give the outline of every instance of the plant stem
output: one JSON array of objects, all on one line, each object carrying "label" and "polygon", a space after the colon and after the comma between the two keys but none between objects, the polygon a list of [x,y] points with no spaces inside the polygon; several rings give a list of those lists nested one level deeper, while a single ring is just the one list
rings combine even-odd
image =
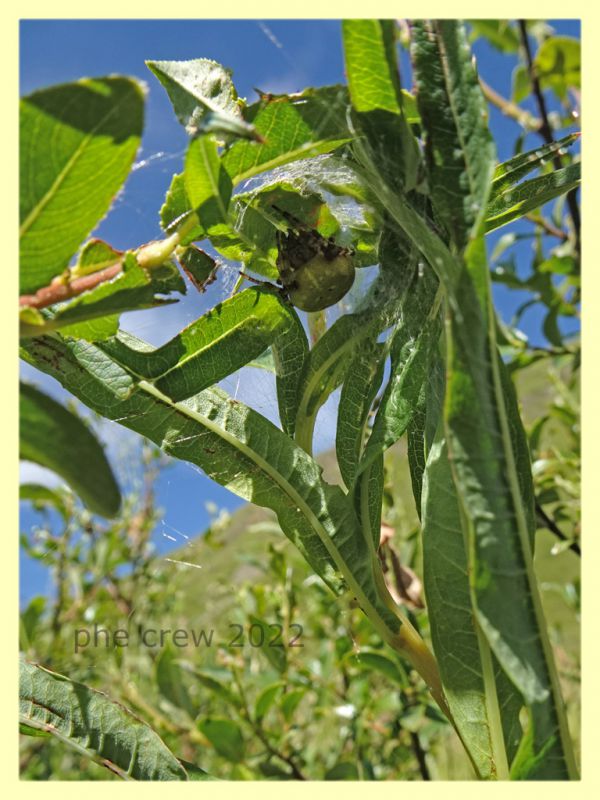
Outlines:
[{"label": "plant stem", "polygon": [[539,519],[543,526],[549,530],[558,538],[562,541],[570,542],[569,547],[571,550],[581,557],[581,548],[578,543],[570,540],[563,532],[556,523],[545,511],[537,499],[534,506]]},{"label": "plant stem", "polygon": [[[70,271],[54,278],[50,284],[37,290],[34,295],[22,295],[19,299],[19,306],[42,309],[59,302],[67,300],[80,295],[118,276],[123,270],[123,259],[119,259],[113,264],[105,268],[83,276],[70,279]],[[179,245],[182,238],[197,222],[196,214],[190,214],[175,233],[164,239],[141,246],[136,252],[136,258],[139,265],[144,269],[151,270],[165,262],[173,253]],[[47,332],[46,326],[39,325],[39,334]]]},{"label": "plant stem", "polygon": [[422,779],[425,781],[430,781],[431,777],[428,766],[426,762],[426,755],[421,744],[418,734],[416,732],[410,731],[410,737],[412,746]]},{"label": "plant stem", "polygon": [[501,95],[484,81],[480,78],[479,83],[485,98],[496,107],[505,115],[519,123],[523,127],[532,131],[538,131],[542,125],[542,121],[534,116],[529,112],[521,108],[516,104]]},{"label": "plant stem", "polygon": [[[533,59],[527,31],[526,20],[519,20],[519,30],[529,76],[540,115],[541,123],[537,131],[549,145],[555,142],[553,132],[550,125],[545,97],[544,97]],[[575,245],[577,252],[581,253],[580,232],[581,223],[576,189],[568,193],[566,197],[575,235]],[[552,158],[556,169],[560,169],[563,161],[558,153]]]},{"label": "plant stem", "polygon": [[281,760],[289,766],[294,777],[298,780],[306,781],[307,779],[293,759],[273,746],[262,726],[258,721],[252,718],[243,685],[236,667],[232,666],[231,670],[242,702],[242,709],[238,713],[241,719],[249,725],[257,737],[267,749],[271,755]]}]

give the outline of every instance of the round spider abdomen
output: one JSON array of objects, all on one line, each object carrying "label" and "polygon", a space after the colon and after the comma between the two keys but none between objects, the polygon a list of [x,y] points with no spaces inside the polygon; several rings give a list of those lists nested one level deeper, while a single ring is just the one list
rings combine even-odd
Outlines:
[{"label": "round spider abdomen", "polygon": [[333,305],[343,298],[353,285],[355,274],[355,270],[350,256],[343,254],[329,260],[325,255],[319,254],[287,274],[283,280],[283,284],[288,293],[290,301],[299,309],[309,312],[320,311]]}]

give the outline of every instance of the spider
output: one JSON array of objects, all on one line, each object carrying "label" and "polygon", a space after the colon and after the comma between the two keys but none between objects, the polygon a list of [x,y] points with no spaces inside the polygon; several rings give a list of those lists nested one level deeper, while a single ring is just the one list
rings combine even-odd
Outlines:
[{"label": "spider", "polygon": [[326,238],[287,212],[277,207],[272,207],[294,226],[285,232],[277,230],[278,257],[276,262],[282,291],[294,306],[308,312],[320,311],[337,303],[352,287],[355,276],[355,271],[352,261],[353,250],[338,246],[332,237]]}]

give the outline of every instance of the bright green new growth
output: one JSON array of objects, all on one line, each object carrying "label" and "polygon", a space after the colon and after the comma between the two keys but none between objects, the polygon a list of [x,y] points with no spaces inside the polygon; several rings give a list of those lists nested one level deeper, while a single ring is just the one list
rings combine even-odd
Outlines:
[{"label": "bright green new growth", "polygon": [[[574,135],[497,165],[483,97],[463,25],[453,21],[412,22],[411,53],[417,90],[416,102],[401,89],[393,23],[350,19],[342,25],[348,86],[310,89],[299,95],[265,98],[249,108],[238,98],[228,71],[211,61],[149,62],[191,137],[183,173],[173,179],[159,216],[167,237],[124,255],[97,241],[84,247],[74,268],[66,273],[71,257],[105,211],[131,166],[141,131],[142,99],[137,85],[125,78],[100,79],[44,91],[23,100],[21,285],[23,358],[54,378],[92,410],[147,437],[168,454],[199,466],[209,477],[250,502],[274,510],[282,530],[334,593],[350,592],[383,641],[412,664],[455,729],[480,779],[566,779],[577,773],[533,566],[534,496],[528,445],[510,378],[500,354],[483,234],[530,212],[579,185],[579,163],[519,181],[575,141]],[[201,241],[256,276],[277,278],[279,222],[271,209],[283,201],[322,237],[342,233],[353,258],[303,266],[330,270],[289,285],[286,298],[275,286],[251,286],[223,301],[157,349],[117,328],[120,312],[162,304],[167,293],[184,290],[174,259],[208,278],[215,262],[191,243]],[[39,668],[24,665],[22,704],[28,725],[53,732],[100,760],[107,758],[124,778],[187,780],[185,768],[150,731],[107,700]],[[389,592],[378,554],[384,486],[384,453],[406,434],[415,501],[421,522],[424,579],[433,653]],[[109,468],[88,441],[95,493],[63,434],[76,423],[65,412],[43,413],[50,401],[25,386],[23,455],[55,468],[97,513],[113,514],[120,499]],[[270,351],[277,381],[280,428],[215,385],[263,356]],[[357,268],[377,263],[380,272],[350,313],[340,313],[311,347],[297,310],[322,311],[324,287],[337,302],[347,294]],[[335,453],[344,486],[328,484],[312,455],[316,416],[331,394],[341,386]],[[231,760],[241,757],[243,742],[227,719],[204,720],[200,732]],[[85,187],[95,164],[102,164],[97,191],[87,192],[76,222],[65,211],[72,182]],[[42,160],[38,130],[55,135],[60,157],[52,174],[37,169]],[[332,197],[352,201],[363,213],[359,224],[345,225]],[[116,750],[108,745],[101,715],[129,731]],[[65,98],[82,97],[76,131],[61,110]],[[73,292],[44,305],[39,296],[56,279]],[[276,169],[256,191],[235,193],[241,181]],[[76,295],[77,280],[97,277],[103,268],[115,269],[109,278]],[[39,716],[47,694],[57,698],[59,723]],[[69,703],[79,690],[90,704],[89,725]],[[48,438],[63,443],[53,463],[48,460]],[[279,689],[273,686],[260,700],[263,715]],[[165,655],[160,674],[169,676],[170,660]],[[377,668],[390,671],[382,654]],[[60,236],[54,222],[66,220]]]}]

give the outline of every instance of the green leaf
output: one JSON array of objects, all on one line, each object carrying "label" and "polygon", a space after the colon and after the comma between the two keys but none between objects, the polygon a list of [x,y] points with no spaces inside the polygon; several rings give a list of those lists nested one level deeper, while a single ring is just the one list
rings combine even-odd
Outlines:
[{"label": "green leaf", "polygon": [[69,301],[53,306],[51,311],[47,312],[44,319],[44,327],[37,332],[24,327],[22,334],[37,335],[49,330],[61,330],[62,335],[94,341],[104,340],[114,335],[118,331],[120,314],[129,310],[139,310],[166,305],[176,301],[162,296],[172,291],[185,292],[185,284],[176,266],[171,261],[149,270],[143,269],[137,262],[136,257],[131,253],[127,253],[123,259],[123,268],[113,279],[105,282]]},{"label": "green leaf", "polygon": [[[460,518],[470,557],[471,596],[477,625],[503,669],[527,703],[534,732],[534,752],[546,752],[546,758],[530,778],[566,778],[576,773],[560,691],[532,562],[531,537],[532,516],[523,500],[524,489],[532,481],[529,463],[525,465],[511,428],[521,425],[512,400],[508,395],[495,341],[496,325],[490,302],[489,275],[483,239],[472,243],[467,252],[467,265],[458,288],[449,331],[449,354],[447,395],[445,409],[448,449],[454,481],[464,511]],[[517,439],[526,443],[524,434]]]},{"label": "green leaf", "polygon": [[19,636],[21,650],[28,650],[36,640],[36,635],[46,610],[47,598],[43,596],[37,596],[32,598],[26,608],[20,615]]},{"label": "green leaf", "polygon": [[295,161],[331,152],[350,140],[351,136],[346,122],[347,90],[342,85],[307,89],[299,94],[269,96],[248,108],[246,118],[266,141],[263,145],[241,141],[234,143],[223,156],[223,162],[234,185],[258,174]]},{"label": "green leaf", "polygon": [[578,132],[566,136],[556,142],[543,145],[527,152],[519,154],[497,166],[494,173],[490,198],[490,202],[494,200],[497,195],[515,184],[532,171],[544,165],[554,156],[558,154],[562,155],[580,136]]},{"label": "green leaf", "polygon": [[[268,625],[265,621],[251,614],[250,618],[251,626],[258,626],[261,632],[259,648],[273,667],[281,673],[285,672],[287,668],[287,655],[285,647],[281,639],[277,637],[278,631],[280,632],[280,628],[274,631],[272,625]],[[249,634],[254,647],[257,643],[256,636],[251,633]]]},{"label": "green leaf", "polygon": [[50,734],[126,780],[189,780],[186,771],[156,733],[124,707],[112,701],[104,694],[37,665],[20,660],[20,722],[30,727]]},{"label": "green leaf", "polygon": [[403,687],[407,687],[408,679],[406,673],[395,660],[379,652],[364,650],[359,653],[351,653],[344,659],[347,664],[359,670],[369,672],[373,671],[378,672],[386,677],[393,683]]},{"label": "green leaf", "polygon": [[194,135],[210,132],[227,139],[239,137],[254,140],[261,140],[253,127],[244,121],[241,108],[242,104],[238,97],[231,78],[231,72],[216,62],[203,58],[186,61],[147,61],[146,64],[167,91],[178,119],[190,135]]},{"label": "green leaf", "polygon": [[360,776],[356,764],[351,762],[340,762],[328,770],[324,777],[324,781],[339,781],[341,780],[356,781],[360,780]]},{"label": "green leaf", "polygon": [[581,163],[575,163],[566,167],[510,187],[496,195],[486,208],[485,228],[487,232],[494,230],[542,206],[546,203],[574,189],[579,185],[581,177]]},{"label": "green leaf", "polygon": [[54,490],[42,485],[34,484],[29,483],[19,485],[19,499],[22,501],[30,501],[35,509],[42,509],[49,505],[53,506],[61,515],[65,520],[67,516],[67,510],[64,496],[60,491]]},{"label": "green leaf", "polygon": [[360,473],[405,433],[419,405],[422,385],[428,375],[431,353],[439,338],[441,326],[436,301],[438,283],[432,271],[428,270],[421,275],[417,271],[399,310],[399,317],[391,342],[391,364],[390,377],[377,412],[370,437],[366,445],[359,469]]},{"label": "green leaf", "polygon": [[61,85],[35,92],[21,100],[20,124],[20,289],[22,294],[33,293],[63,271],[83,240],[105,215],[128,174],[140,142],[143,122],[143,95],[140,85],[131,79],[115,76]]},{"label": "green leaf", "polygon": [[218,754],[235,763],[243,761],[245,753],[245,743],[239,725],[234,720],[209,717],[202,720],[198,723],[198,728],[210,742],[214,747]]},{"label": "green leaf", "polygon": [[307,691],[304,687],[299,689],[294,689],[284,694],[279,701],[279,706],[284,716],[285,720],[289,723],[292,719],[297,708],[304,697]]},{"label": "green leaf", "polygon": [[275,702],[278,696],[282,691],[285,685],[284,681],[279,681],[272,684],[263,689],[256,700],[255,709],[255,717],[257,721],[262,720]]},{"label": "green leaf", "polygon": [[299,400],[299,388],[308,352],[306,335],[294,310],[282,300],[278,292],[266,287],[251,287],[219,304],[160,348],[149,348],[134,337],[123,332],[103,346],[117,361],[140,377],[154,381],[157,388],[174,400],[183,400],[216,383],[260,355],[271,346],[276,368],[279,409],[284,430],[292,432]]},{"label": "green leaf", "polygon": [[395,25],[389,20],[363,19],[343,20],[342,25],[346,69],[351,102],[357,112],[366,112],[378,109],[400,115],[402,102],[399,71],[394,51],[395,45]]},{"label": "green leaf", "polygon": [[471,30],[470,39],[472,41],[484,36],[490,44],[498,50],[504,53],[515,53],[519,50],[520,42],[519,36],[513,24],[508,20],[478,19],[480,20],[469,20]]},{"label": "green leaf", "polygon": [[208,673],[198,670],[191,664],[185,661],[179,660],[178,665],[194,677],[202,686],[210,691],[216,696],[235,707],[240,707],[240,700],[227,686]]},{"label": "green leaf", "polygon": [[188,775],[188,780],[193,781],[206,781],[219,780],[216,778],[198,766],[183,759],[179,759],[180,764],[184,767]]},{"label": "green leaf", "polygon": [[148,437],[169,454],[198,465],[210,477],[245,499],[273,509],[284,532],[294,543],[316,572],[335,590],[340,591],[347,587],[367,613],[384,640],[398,644],[400,621],[381,598],[381,590],[375,584],[373,559],[363,539],[351,505],[341,490],[322,481],[320,467],[286,435],[266,419],[218,389],[208,389],[181,403],[175,403],[145,380],[139,381],[98,347],[84,342],[63,342],[47,336],[23,343],[22,353],[33,365],[57,378],[64,386],[94,410]]},{"label": "green leaf", "polygon": [[101,445],[85,423],[73,413],[31,385],[20,383],[20,458],[31,461],[54,471],[62,477],[81,498],[91,511],[112,518],[118,513],[121,501],[119,489]]},{"label": "green leaf", "polygon": [[425,149],[427,161],[428,181],[433,204],[451,240],[460,251],[464,248],[472,232],[477,229],[484,216],[495,157],[495,147],[487,125],[487,106],[481,90],[463,25],[452,20],[430,21],[414,21],[413,32],[412,54],[417,92],[417,100],[425,133]]},{"label": "green leaf", "polygon": [[[160,210],[160,219],[162,230],[171,233],[194,213],[186,192],[184,173],[174,175]],[[180,241],[182,247],[192,242],[205,238],[206,233],[196,216],[195,224]]]},{"label": "green leaf", "polygon": [[562,36],[552,36],[544,40],[540,46],[534,58],[534,66],[542,89],[553,89],[561,100],[566,100],[569,89],[579,89],[581,85],[581,48],[580,41],[572,37]]},{"label": "green leaf", "polygon": [[171,703],[187,712],[190,717],[194,718],[197,712],[182,676],[183,670],[171,647],[163,647],[155,663],[155,673],[156,683],[161,694]]},{"label": "green leaf", "polygon": [[345,62],[353,111],[352,118],[352,128],[359,138],[353,145],[363,161],[368,160],[397,191],[409,191],[416,186],[420,159],[418,145],[411,131],[403,111],[404,97],[400,87],[400,78],[396,50],[396,27],[392,20],[344,20],[342,26]]},{"label": "green leaf", "polygon": [[385,346],[372,338],[367,338],[359,345],[347,371],[341,392],[337,423],[336,442],[336,453],[341,474],[347,487],[352,487],[367,437],[367,425],[372,404],[381,384],[387,351]]},{"label": "green leaf", "polygon": [[514,69],[512,75],[512,88],[511,99],[513,103],[519,104],[528,97],[532,90],[531,81],[528,68],[522,64],[518,64]]},{"label": "green leaf", "polygon": [[[473,621],[468,574],[467,558],[459,508],[456,498],[444,438],[439,436],[429,452],[424,476],[422,498],[422,538],[424,571],[423,576],[433,647],[439,666],[445,693],[463,743],[481,778],[506,777],[508,766],[504,752],[501,723],[493,682],[489,689],[489,705],[497,714],[490,721],[486,699],[486,688],[481,659],[480,644]],[[498,760],[504,759],[504,770],[498,775]]]},{"label": "green leaf", "polygon": [[229,225],[228,209],[232,191],[231,180],[219,156],[216,143],[212,137],[202,136],[191,141],[186,155],[184,175],[184,183],[187,196],[192,207],[196,213],[204,230],[209,234],[218,233]]},{"label": "green leaf", "polygon": [[313,348],[302,381],[296,428],[296,440],[307,452],[311,452],[314,427],[318,412],[329,396],[344,380],[357,349],[367,339],[376,339],[392,322],[398,310],[398,305],[407,290],[415,271],[415,251],[397,244],[389,256],[384,252],[385,246],[380,246],[380,274],[368,291],[354,314],[343,315],[328,329]]}]

